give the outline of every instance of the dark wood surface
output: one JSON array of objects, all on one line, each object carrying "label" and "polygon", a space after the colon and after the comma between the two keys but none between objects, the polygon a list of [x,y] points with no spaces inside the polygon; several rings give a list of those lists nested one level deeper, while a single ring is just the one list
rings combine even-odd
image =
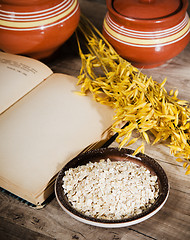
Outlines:
[{"label": "dark wood surface", "polygon": [[[77,221],[66,214],[60,207],[54,197],[45,208],[38,210],[31,208],[14,198],[4,193],[0,192],[0,240],[37,239],[52,239],[75,240],[145,240],[155,239],[170,240],[186,240],[190,239],[190,176],[185,176],[185,172],[181,164],[176,162],[165,146],[161,144],[153,146],[147,146],[145,153],[157,160],[167,173],[170,185],[170,194],[168,200],[162,209],[155,215],[148,220],[134,226],[116,229],[107,229],[90,226]],[[143,72],[149,75],[153,76],[154,80],[160,82],[167,76],[167,80],[166,89],[179,88],[179,98],[190,101],[190,43],[182,53],[162,66],[154,69],[144,70]],[[74,35],[57,52],[52,59],[45,63],[50,66],[54,72],[59,72],[77,76],[79,72],[81,64]],[[107,10],[104,0],[79,0],[81,7],[83,13],[101,30],[103,18]],[[114,142],[111,146],[118,146]]]}]

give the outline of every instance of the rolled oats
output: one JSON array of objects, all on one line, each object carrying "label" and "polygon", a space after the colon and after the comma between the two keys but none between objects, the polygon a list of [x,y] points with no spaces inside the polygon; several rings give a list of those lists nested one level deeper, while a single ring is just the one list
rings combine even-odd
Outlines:
[{"label": "rolled oats", "polygon": [[64,192],[67,196],[69,201],[75,209],[86,215],[91,216],[96,218],[113,220],[127,218],[140,213],[153,204],[158,196],[159,190],[157,176],[151,175],[149,170],[130,161],[110,161],[110,159],[103,160],[94,163],[90,162],[88,164],[80,166],[76,168],[71,168],[65,172],[65,176],[63,178],[63,186]]}]

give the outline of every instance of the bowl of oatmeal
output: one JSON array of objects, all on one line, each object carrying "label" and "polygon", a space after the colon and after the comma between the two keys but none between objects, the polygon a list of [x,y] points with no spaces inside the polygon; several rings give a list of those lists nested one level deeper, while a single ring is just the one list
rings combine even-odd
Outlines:
[{"label": "bowl of oatmeal", "polygon": [[104,148],[93,150],[81,154],[70,161],[65,165],[59,173],[55,185],[55,194],[58,202],[62,209],[75,219],[84,223],[100,227],[114,228],[130,226],[141,222],[151,217],[159,211],[164,206],[169,194],[169,187],[167,175],[157,161],[144,154],[140,154],[133,156],[133,151],[129,149]]}]

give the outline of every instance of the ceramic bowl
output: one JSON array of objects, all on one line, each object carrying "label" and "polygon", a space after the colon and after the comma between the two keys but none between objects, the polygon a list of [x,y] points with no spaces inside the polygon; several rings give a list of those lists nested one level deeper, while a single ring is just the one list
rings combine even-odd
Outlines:
[{"label": "ceramic bowl", "polygon": [[[55,192],[56,198],[58,202],[62,209],[72,217],[81,222],[91,225],[100,227],[111,228],[117,228],[130,226],[141,222],[146,220],[151,217],[159,211],[164,205],[168,197],[169,193],[169,188],[168,179],[162,167],[153,159],[143,154],[138,154],[138,157],[133,157],[130,155],[134,152],[129,149],[122,149],[120,150],[116,148],[101,148],[94,150],[90,151],[81,154],[67,163],[62,169],[59,173],[55,183]],[[100,219],[88,216],[85,215],[75,209],[68,200],[67,196],[64,192],[62,185],[63,185],[63,177],[65,176],[65,172],[70,168],[74,168],[80,165],[86,165],[89,161],[94,162],[99,161],[102,159],[106,159],[108,158],[112,161],[131,161],[148,169],[149,169],[152,175],[157,175],[159,187],[159,195],[155,202],[151,206],[141,213],[129,218],[118,220],[112,220]]]},{"label": "ceramic bowl", "polygon": [[129,0],[125,1],[121,0],[106,0],[108,11],[105,17],[103,25],[103,34],[119,54],[137,67],[146,68],[152,68],[160,65],[179,54],[187,45],[190,39],[190,23],[187,11],[188,1],[186,0],[141,0]]},{"label": "ceramic bowl", "polygon": [[40,59],[48,57],[72,35],[78,24],[80,16],[80,12],[78,0],[57,0],[53,1],[49,0],[32,0],[28,1],[18,0],[4,0],[1,4],[0,25],[0,49],[6,52],[26,55],[38,59]]}]

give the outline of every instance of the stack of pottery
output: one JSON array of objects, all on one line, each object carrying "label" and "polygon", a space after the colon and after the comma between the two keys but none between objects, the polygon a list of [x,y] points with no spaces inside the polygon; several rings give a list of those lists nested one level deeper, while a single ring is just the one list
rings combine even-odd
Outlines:
[{"label": "stack of pottery", "polygon": [[187,12],[188,0],[125,0],[127,1],[119,0],[107,0],[107,4],[108,12],[105,17],[103,27],[103,33],[106,38],[121,56],[129,61],[134,65],[138,67],[149,68],[158,66],[179,54],[187,45],[190,39],[190,24]]}]

